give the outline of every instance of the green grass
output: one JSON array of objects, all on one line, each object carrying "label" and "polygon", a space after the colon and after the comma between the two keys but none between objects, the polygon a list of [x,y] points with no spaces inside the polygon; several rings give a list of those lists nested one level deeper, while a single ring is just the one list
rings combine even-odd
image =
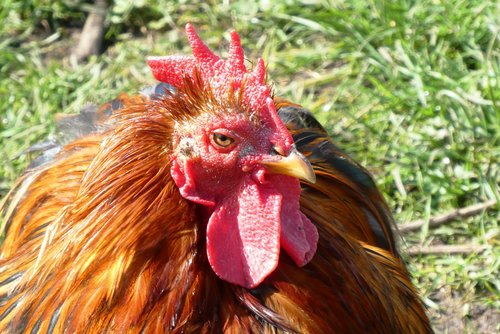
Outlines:
[{"label": "green grass", "polygon": [[[72,65],[68,60],[70,48],[76,43],[71,34],[83,24],[88,5],[73,1],[8,1],[0,7],[0,140],[0,196],[4,194],[26,165],[28,157],[20,154],[30,145],[55,133],[54,113],[74,113],[88,103],[104,102],[122,91],[134,93],[139,87],[155,82],[144,63],[145,56],[189,52],[183,33],[184,23],[193,22],[206,42],[221,54],[226,54],[229,28],[240,32],[249,60],[261,56],[266,60],[276,93],[307,106],[327,126],[333,139],[355,158],[371,170],[394,211],[397,220],[402,223],[499,197],[500,160],[500,5],[495,1],[474,0],[370,1],[259,1],[243,0],[220,3],[173,1],[115,1],[108,15],[105,53],[80,65]],[[482,254],[417,256],[409,260],[415,281],[433,313],[437,331],[446,331],[447,325],[440,323],[439,314],[446,310],[436,292],[445,287],[457,292],[464,311],[459,315],[469,332],[481,331],[473,310],[479,304],[491,309],[500,310],[499,206],[478,216],[431,229],[424,226],[421,231],[405,236],[406,245],[425,244],[459,244],[468,243],[488,245]]]}]

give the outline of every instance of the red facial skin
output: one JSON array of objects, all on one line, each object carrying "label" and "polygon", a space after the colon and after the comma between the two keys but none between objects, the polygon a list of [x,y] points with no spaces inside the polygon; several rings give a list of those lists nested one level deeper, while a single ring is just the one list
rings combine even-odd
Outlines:
[{"label": "red facial skin", "polygon": [[[283,140],[267,127],[259,127],[251,123],[245,115],[239,114],[224,115],[224,119],[209,114],[205,114],[194,122],[190,122],[180,126],[176,131],[176,143],[177,149],[173,159],[177,165],[189,168],[188,177],[195,181],[197,196],[188,198],[201,204],[208,205],[226,196],[228,192],[234,191],[235,187],[241,183],[244,175],[251,174],[256,182],[263,183],[266,170],[259,162],[280,159],[274,151],[274,147],[278,147],[287,154],[291,148],[289,142]],[[232,143],[226,146],[219,145],[214,138],[218,133],[232,139]],[[187,199],[188,190],[181,188],[181,192]]]}]

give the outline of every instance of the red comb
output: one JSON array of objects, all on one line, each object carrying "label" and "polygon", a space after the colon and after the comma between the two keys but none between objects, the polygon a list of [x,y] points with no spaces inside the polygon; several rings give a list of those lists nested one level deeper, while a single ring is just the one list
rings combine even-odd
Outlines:
[{"label": "red comb", "polygon": [[[244,81],[243,102],[255,111],[263,111],[269,109],[270,89],[265,83],[266,71],[264,61],[260,58],[252,72],[248,71],[244,63],[244,51],[241,44],[239,35],[235,32],[231,32],[231,39],[228,58],[224,60],[215,55],[202,41],[191,24],[186,24],[186,34],[192,49],[192,56],[179,56],[149,57],[147,61],[155,78],[160,81],[181,88],[185,77],[193,77],[195,68],[197,68],[203,80],[211,85],[212,89],[219,98],[227,97],[227,91],[239,91]],[[274,103],[271,108],[274,109]]]}]

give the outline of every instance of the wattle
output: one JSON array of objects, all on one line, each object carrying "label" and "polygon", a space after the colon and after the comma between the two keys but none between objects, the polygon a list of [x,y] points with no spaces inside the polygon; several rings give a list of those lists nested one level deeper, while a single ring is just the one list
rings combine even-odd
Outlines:
[{"label": "wattle", "polygon": [[210,265],[216,274],[223,280],[248,288],[256,287],[270,274],[276,269],[279,261],[280,246],[285,250],[298,266],[303,266],[311,260],[316,250],[318,235],[316,228],[305,215],[300,212],[299,202],[300,194],[300,185],[297,179],[287,176],[271,174],[266,176],[266,181],[262,183],[257,181],[250,175],[246,175],[240,187],[236,192],[217,203],[209,219],[207,227],[207,252]]}]

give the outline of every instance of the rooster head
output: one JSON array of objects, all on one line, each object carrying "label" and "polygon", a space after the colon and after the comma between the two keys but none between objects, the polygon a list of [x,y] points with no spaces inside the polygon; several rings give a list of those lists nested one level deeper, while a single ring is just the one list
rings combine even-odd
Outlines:
[{"label": "rooster head", "polygon": [[192,56],[149,57],[148,62],[156,79],[175,87],[174,91],[166,95],[159,103],[176,119],[172,135],[171,174],[183,197],[202,206],[207,220],[206,239],[208,260],[214,272],[223,280],[248,288],[256,287],[277,268],[281,247],[298,266],[303,266],[311,260],[316,250],[318,235],[316,228],[300,210],[299,204],[300,192],[299,178],[314,183],[315,175],[308,160],[296,150],[292,137],[278,115],[266,81],[266,67],[261,58],[252,71],[247,70],[239,36],[236,32],[232,32],[228,59],[224,60],[215,55],[201,40],[192,26],[188,24],[185,29],[192,48]]}]

